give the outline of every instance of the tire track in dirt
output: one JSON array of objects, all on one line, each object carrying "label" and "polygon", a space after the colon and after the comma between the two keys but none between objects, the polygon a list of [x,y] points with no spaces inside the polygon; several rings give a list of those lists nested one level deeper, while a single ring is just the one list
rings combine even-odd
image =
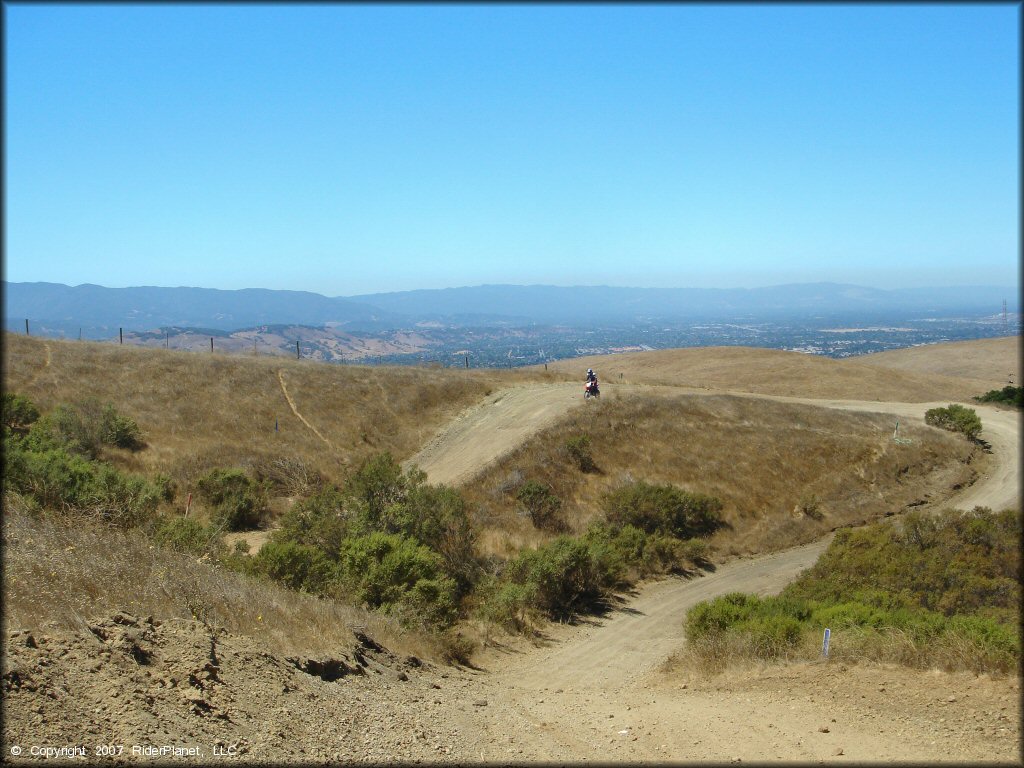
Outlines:
[{"label": "tire track in dirt", "polygon": [[283,369],[279,369],[277,373],[281,388],[285,398],[291,410],[297,418],[329,447],[333,450],[336,447],[325,437],[299,412],[294,402],[287,389],[284,377]]},{"label": "tire track in dirt", "polygon": [[[461,485],[467,482],[493,462],[522,444],[531,436],[545,427],[554,423],[571,409],[583,405],[582,388],[573,383],[560,383],[515,387],[499,391],[488,396],[480,403],[465,410],[441,430],[415,455],[402,464],[406,467],[416,465],[427,474],[428,482],[435,484]],[[599,402],[591,404],[599,407]]]}]

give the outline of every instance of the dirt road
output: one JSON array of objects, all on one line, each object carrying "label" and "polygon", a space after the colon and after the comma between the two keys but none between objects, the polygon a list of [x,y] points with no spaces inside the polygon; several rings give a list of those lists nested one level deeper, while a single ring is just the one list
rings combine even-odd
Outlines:
[{"label": "dirt road", "polygon": [[[579,385],[558,383],[522,386],[495,392],[483,402],[466,410],[430,440],[423,449],[404,464],[418,466],[426,472],[430,483],[459,485],[468,481],[490,463],[520,445],[532,435],[575,407],[600,407],[600,402],[585,402]],[[978,505],[999,509],[1020,503],[1020,414],[1014,411],[974,404],[985,426],[981,437],[991,444],[993,453],[998,458],[990,474],[958,497],[957,505],[968,509]],[[845,400],[823,400],[661,386],[612,384],[603,386],[604,397],[627,396],[631,393],[707,395],[729,394],[741,397],[769,399],[843,410],[890,414],[904,424],[923,424],[925,411],[949,403],[911,403]]]},{"label": "dirt road", "polygon": [[[776,594],[825,549],[828,539],[781,553],[727,563],[711,574],[691,580],[671,579],[642,586],[621,608],[598,620],[552,628],[545,648],[521,646],[489,648],[481,662],[490,674],[479,674],[473,689],[489,709],[465,724],[488,735],[473,741],[481,759],[600,761],[739,760],[827,761],[898,760],[937,762],[1019,761],[1020,711],[1016,680],[991,680],[964,674],[926,673],[867,665],[850,669],[825,663],[756,671],[710,680],[678,670],[666,674],[662,666],[684,642],[682,626],[686,610],[696,603],[732,591]],[[410,462],[423,466],[432,482],[465,482],[484,464],[516,446],[560,413],[584,404],[575,385],[542,385],[502,392],[464,413]],[[1014,412],[978,407],[996,460],[990,473],[949,502],[964,509],[983,504],[997,509],[1020,502],[1019,416]],[[846,410],[888,413],[904,422],[923,422],[924,412],[935,404],[772,398]],[[706,394],[671,388],[633,386],[620,390],[669,391]]]}]

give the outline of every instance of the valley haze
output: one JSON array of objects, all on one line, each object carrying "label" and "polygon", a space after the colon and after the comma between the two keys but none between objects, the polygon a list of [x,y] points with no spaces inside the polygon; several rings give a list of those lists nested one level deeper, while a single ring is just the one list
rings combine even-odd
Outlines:
[{"label": "valley haze", "polygon": [[519,366],[583,355],[695,346],[736,345],[776,348],[840,357],[930,343],[1007,335],[1019,333],[1019,301],[1016,286],[988,286],[882,289],[838,283],[800,283],[750,289],[644,288],[598,286],[490,285],[331,297],[304,291],[261,289],[226,290],[191,287],[106,287],[89,284],[74,286],[42,282],[4,282],[6,330],[29,333],[49,337],[121,340],[131,344],[198,350],[209,349],[212,336],[219,350],[295,354],[335,362],[433,363],[442,365]]}]

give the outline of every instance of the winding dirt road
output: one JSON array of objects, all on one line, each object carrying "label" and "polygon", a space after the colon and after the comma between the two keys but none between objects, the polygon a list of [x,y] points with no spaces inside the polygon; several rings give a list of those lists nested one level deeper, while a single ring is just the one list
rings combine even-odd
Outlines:
[{"label": "winding dirt road", "polygon": [[[1006,696],[1008,682],[981,681],[970,675],[927,674],[899,668],[858,667],[851,670],[827,664],[805,665],[711,682],[698,678],[685,685],[686,674],[664,674],[663,665],[684,643],[683,618],[695,603],[733,591],[775,594],[819,557],[829,538],[785,552],[729,562],[708,575],[693,579],[672,578],[642,586],[623,606],[600,619],[571,626],[553,626],[546,648],[496,646],[485,652],[474,689],[489,705],[488,715],[477,717],[472,726],[490,735],[478,742],[481,759],[628,761],[703,760],[809,760],[1018,761],[1019,726],[988,729],[971,718],[977,710],[949,706],[953,701],[992,702]],[[567,411],[585,404],[575,384],[547,384],[504,390],[463,413],[408,462],[423,467],[432,483],[461,483]],[[995,459],[990,473],[943,505],[1003,507],[1020,504],[1020,416],[1014,412],[978,406]],[[903,422],[923,423],[924,410],[941,404],[771,398],[845,410],[892,414]],[[622,385],[622,395],[634,390],[704,394],[708,391]],[[887,687],[900,689],[900,702],[885,694]]]}]

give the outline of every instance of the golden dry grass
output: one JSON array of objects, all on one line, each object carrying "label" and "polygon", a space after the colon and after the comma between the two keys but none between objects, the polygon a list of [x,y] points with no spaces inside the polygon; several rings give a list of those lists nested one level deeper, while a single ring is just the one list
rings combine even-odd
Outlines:
[{"label": "golden dry grass", "polygon": [[361,627],[394,652],[438,658],[438,640],[403,630],[391,619],[332,601],[298,593],[270,583],[250,579],[192,557],[156,547],[138,530],[125,531],[79,519],[63,520],[58,517],[36,517],[28,513],[15,496],[4,499],[3,535],[4,551],[3,603],[7,628],[55,628],[85,631],[87,623],[121,610],[141,616],[150,615],[159,620],[200,620],[212,627],[256,638],[280,654],[325,655],[353,644],[353,627]]},{"label": "golden dry grass", "polygon": [[973,394],[982,394],[992,389],[1000,389],[1007,384],[1012,373],[1014,385],[1021,385],[1021,336],[1005,337],[927,345],[877,353],[848,359],[851,364],[877,367],[919,375],[963,378],[978,391]]},{"label": "golden dry grass", "polygon": [[[399,367],[342,366],[302,360],[147,349],[102,343],[46,340],[6,333],[4,337],[4,390],[28,396],[45,412],[59,404],[94,398],[110,403],[139,424],[148,447],[138,453],[113,452],[107,457],[133,471],[170,474],[183,492],[191,490],[197,477],[213,467],[246,467],[283,458],[314,469],[330,481],[340,482],[352,466],[374,452],[388,450],[400,461],[413,453],[443,424],[496,387],[496,371]],[[552,380],[554,375],[528,371],[502,371],[501,381]]]},{"label": "golden dry grass", "polygon": [[[1007,371],[1019,369],[1019,351],[1010,339],[998,344],[967,342],[953,350],[941,349],[953,345],[932,345],[915,354],[921,362],[904,363],[901,360],[919,360],[909,357],[910,349],[859,358],[835,359],[793,352],[749,347],[702,347],[577,358],[548,364],[550,370],[573,375],[582,380],[583,374],[591,366],[605,382],[668,384],[709,390],[834,399],[929,402],[942,400],[965,400],[997,385],[987,386],[987,373],[979,379],[969,377],[975,364],[979,371],[1000,370],[998,387],[1004,385]],[[931,370],[924,362],[931,355],[950,361]],[[976,353],[967,358],[963,352],[978,344]],[[954,364],[959,355],[962,368]]]},{"label": "golden dry grass", "polygon": [[[977,449],[961,438],[929,428],[906,427],[903,436],[914,441],[908,446],[892,441],[892,417],[730,396],[663,396],[625,395],[577,410],[498,462],[466,489],[467,496],[480,511],[482,525],[489,531],[481,540],[489,554],[504,556],[517,545],[533,544],[547,536],[534,530],[514,497],[516,487],[526,479],[548,484],[563,502],[563,514],[574,530],[582,530],[599,512],[601,495],[629,479],[670,484],[721,498],[727,527],[710,539],[717,552],[752,553],[773,551],[814,540],[835,527],[863,523],[898,511],[919,500],[940,501],[958,483],[967,482],[975,470],[965,462],[979,459]],[[584,473],[574,466],[565,448],[566,440],[577,435],[589,435],[599,473]]]}]

